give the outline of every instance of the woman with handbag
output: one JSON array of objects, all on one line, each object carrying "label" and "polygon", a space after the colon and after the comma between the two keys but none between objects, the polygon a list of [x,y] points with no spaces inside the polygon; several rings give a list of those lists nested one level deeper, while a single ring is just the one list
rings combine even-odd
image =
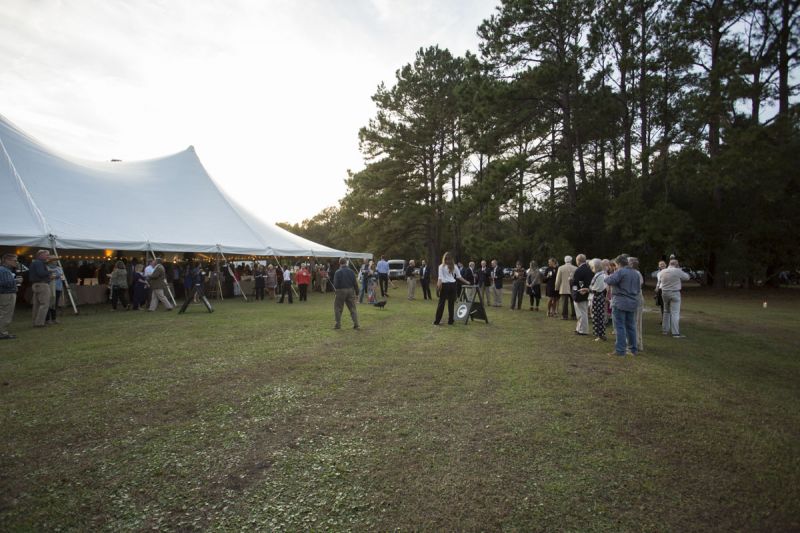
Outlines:
[{"label": "woman with handbag", "polygon": [[592,320],[593,332],[595,336],[595,341],[606,341],[605,331],[606,323],[606,295],[607,291],[605,282],[606,274],[600,259],[595,258],[591,261],[590,265],[594,275],[589,287],[590,291],[590,304]]}]

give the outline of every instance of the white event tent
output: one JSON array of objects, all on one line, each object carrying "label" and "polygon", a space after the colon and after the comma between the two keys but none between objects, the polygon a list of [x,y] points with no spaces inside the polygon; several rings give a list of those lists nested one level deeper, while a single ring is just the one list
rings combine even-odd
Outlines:
[{"label": "white event tent", "polygon": [[99,162],[83,160],[57,153],[26,134],[0,114],[0,245],[68,249],[106,249],[132,251],[190,252],[293,257],[341,257],[371,259],[373,254],[349,252],[330,248],[295,235],[261,219],[238,204],[223,192],[207,173],[192,147],[176,154],[150,160],[131,162]]}]

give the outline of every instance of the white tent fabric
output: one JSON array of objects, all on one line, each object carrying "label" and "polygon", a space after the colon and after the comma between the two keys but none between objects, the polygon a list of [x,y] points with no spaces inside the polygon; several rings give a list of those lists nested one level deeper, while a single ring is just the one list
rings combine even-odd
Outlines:
[{"label": "white tent fabric", "polygon": [[132,162],[98,162],[82,160],[59,154],[30,137],[0,115],[0,245],[51,247],[53,238],[60,249],[111,249],[116,250],[221,253],[253,255],[340,257],[370,259],[372,254],[336,250],[302,238],[262,220],[236,203],[221,190],[206,172],[192,147],[176,154],[151,160]]}]

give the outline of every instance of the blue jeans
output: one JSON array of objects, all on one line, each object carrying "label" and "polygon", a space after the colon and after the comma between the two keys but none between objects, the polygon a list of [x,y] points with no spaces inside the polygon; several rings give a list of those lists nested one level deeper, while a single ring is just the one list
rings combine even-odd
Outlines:
[{"label": "blue jeans", "polygon": [[630,346],[631,351],[634,355],[638,353],[635,311],[625,311],[612,306],[612,315],[616,334],[615,349],[617,355],[625,355],[627,346]]}]

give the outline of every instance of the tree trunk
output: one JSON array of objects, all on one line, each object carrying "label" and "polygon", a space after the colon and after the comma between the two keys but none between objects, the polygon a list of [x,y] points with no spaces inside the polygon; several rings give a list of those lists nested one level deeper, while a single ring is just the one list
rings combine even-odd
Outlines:
[{"label": "tree trunk", "polygon": [[[710,30],[711,62],[709,77],[709,107],[708,111],[709,141],[708,148],[713,182],[712,189],[712,206],[718,213],[722,213],[722,190],[719,183],[718,168],[718,160],[720,152],[720,131],[723,111],[722,106],[720,52],[722,37],[720,16],[723,0],[715,0],[712,5],[711,24]],[[718,230],[714,236],[712,233],[712,247],[710,255],[710,270],[713,286],[719,288],[724,287],[724,279],[721,266],[718,259],[721,236]]]},{"label": "tree trunk", "polygon": [[567,182],[567,202],[570,210],[574,210],[577,204],[577,191],[574,164],[575,149],[574,142],[574,134],[572,128],[572,121],[571,98],[569,94],[566,94],[564,100],[563,117],[562,147],[561,160],[564,166]]},{"label": "tree trunk", "polygon": [[647,78],[648,70],[647,65],[648,53],[649,31],[647,16],[647,0],[640,0],[640,69],[639,92],[640,133],[641,155],[641,176],[644,181],[649,177],[649,155],[650,149],[649,145],[648,100],[648,93]]},{"label": "tree trunk", "polygon": [[790,93],[789,80],[789,68],[790,60],[789,43],[791,35],[791,19],[797,9],[797,5],[792,6],[792,0],[781,0],[781,26],[779,34],[778,58],[779,80],[778,96],[779,102],[779,117],[783,120],[788,119],[789,109],[789,97]]}]

